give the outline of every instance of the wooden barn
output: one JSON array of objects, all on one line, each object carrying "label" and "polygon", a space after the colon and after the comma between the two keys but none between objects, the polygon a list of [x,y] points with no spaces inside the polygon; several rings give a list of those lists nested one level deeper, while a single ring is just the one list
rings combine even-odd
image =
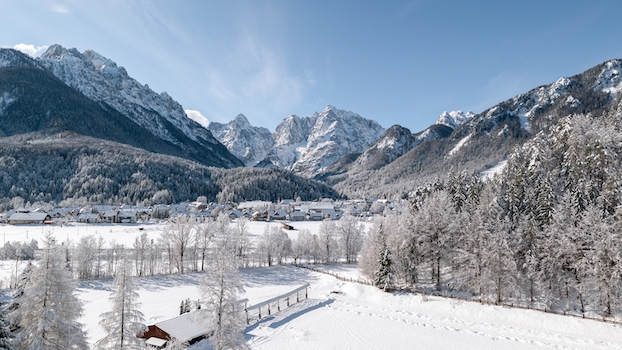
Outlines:
[{"label": "wooden barn", "polygon": [[158,339],[168,341],[172,339],[175,339],[183,343],[193,344],[207,336],[208,334],[210,322],[196,312],[191,312],[148,326],[148,330],[140,337],[149,340],[153,343],[160,342]]}]

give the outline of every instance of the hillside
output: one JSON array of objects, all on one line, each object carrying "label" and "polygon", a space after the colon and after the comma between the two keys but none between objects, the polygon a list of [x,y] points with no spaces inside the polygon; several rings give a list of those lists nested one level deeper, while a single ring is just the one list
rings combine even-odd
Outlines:
[{"label": "hillside", "polygon": [[202,194],[212,201],[247,200],[276,200],[280,198],[293,198],[297,196],[310,200],[326,197],[338,197],[337,193],[323,183],[299,177],[283,170],[275,169],[250,169],[246,168],[224,169],[206,166],[182,158],[153,153],[123,144],[85,136],[66,131],[54,134],[30,133],[0,138],[0,211],[12,208],[11,199],[18,197],[33,204],[45,205],[50,202],[68,205],[141,203],[146,205],[194,200]]}]

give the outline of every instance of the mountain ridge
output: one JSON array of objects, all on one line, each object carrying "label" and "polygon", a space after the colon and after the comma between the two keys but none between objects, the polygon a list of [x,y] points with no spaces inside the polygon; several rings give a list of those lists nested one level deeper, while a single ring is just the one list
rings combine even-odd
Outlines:
[{"label": "mountain ridge", "polygon": [[149,132],[177,149],[173,154],[197,161],[207,165],[226,167],[234,167],[244,165],[213,137],[209,131],[187,117],[181,106],[166,93],[156,94],[146,85],[142,85],[128,75],[124,68],[91,50],[81,53],[74,49],[66,49],[59,45],[52,45],[41,57],[33,58],[13,49],[0,49],[0,69],[4,68],[29,66],[49,72],[66,85],[98,104],[103,110],[116,111]]}]

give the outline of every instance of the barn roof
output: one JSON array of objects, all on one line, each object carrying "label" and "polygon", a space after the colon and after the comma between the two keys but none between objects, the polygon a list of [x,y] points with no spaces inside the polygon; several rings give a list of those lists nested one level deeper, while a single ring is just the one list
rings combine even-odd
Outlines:
[{"label": "barn roof", "polygon": [[181,342],[187,342],[202,336],[209,332],[211,323],[209,319],[201,316],[199,312],[192,312],[190,313],[186,313],[177,317],[156,323],[155,326],[168,333],[171,337],[176,339]]},{"label": "barn roof", "polygon": [[47,213],[43,212],[17,212],[10,216],[9,220],[12,221],[41,221],[45,220],[48,215]]}]

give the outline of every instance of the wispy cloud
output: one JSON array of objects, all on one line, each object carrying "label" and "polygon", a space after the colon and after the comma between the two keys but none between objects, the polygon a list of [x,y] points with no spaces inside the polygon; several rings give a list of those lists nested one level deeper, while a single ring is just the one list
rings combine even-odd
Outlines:
[{"label": "wispy cloud", "polygon": [[42,54],[46,49],[47,51],[48,46],[36,46],[32,44],[27,44],[22,43],[18,44],[13,47],[14,49],[22,52],[32,57],[37,57]]},{"label": "wispy cloud", "polygon": [[286,58],[283,52],[276,47],[267,44],[256,34],[248,30],[242,29],[231,52],[225,80],[222,74],[211,74],[210,79],[211,90],[221,99],[230,100],[233,95],[236,100],[244,101],[248,104],[266,104],[275,109],[282,109],[299,103],[302,98],[304,87],[308,84],[316,84],[311,71],[303,73],[304,77],[299,77],[289,72]]},{"label": "wispy cloud", "polygon": [[48,4],[48,9],[52,12],[62,14],[70,14],[71,12],[69,8],[65,5],[60,3],[55,2]]}]

